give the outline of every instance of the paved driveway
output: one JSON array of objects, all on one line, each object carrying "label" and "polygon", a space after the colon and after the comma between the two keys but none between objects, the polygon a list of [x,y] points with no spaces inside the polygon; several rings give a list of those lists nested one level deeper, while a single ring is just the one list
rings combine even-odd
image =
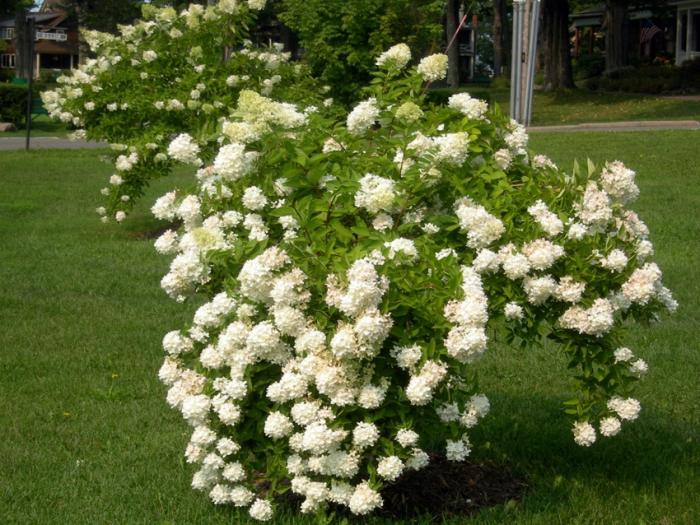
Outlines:
[{"label": "paved driveway", "polygon": [[[87,148],[94,149],[105,148],[109,146],[105,143],[81,141],[71,141],[65,138],[51,137],[37,137],[30,140],[30,149],[83,149]],[[25,137],[14,137],[0,138],[0,150],[20,150],[25,148]]]}]

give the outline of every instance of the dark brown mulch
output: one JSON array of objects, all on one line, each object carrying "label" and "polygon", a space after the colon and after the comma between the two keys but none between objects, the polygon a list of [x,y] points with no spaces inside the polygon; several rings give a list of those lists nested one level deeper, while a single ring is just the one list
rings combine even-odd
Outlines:
[{"label": "dark brown mulch", "polygon": [[172,230],[176,231],[182,225],[181,221],[176,221],[163,226],[155,227],[149,230],[128,232],[128,235],[133,238],[141,240],[151,240],[156,239],[168,230]]},{"label": "dark brown mulch", "polygon": [[497,506],[523,497],[527,487],[525,481],[517,477],[507,468],[487,463],[481,464],[447,461],[444,456],[432,455],[430,464],[422,470],[407,472],[395,483],[382,489],[384,504],[379,514],[389,518],[408,518],[424,515],[432,515],[439,519],[446,515],[468,515],[487,507]]},{"label": "dark brown mulch", "polygon": [[[430,465],[419,471],[410,471],[401,476],[397,482],[387,486],[382,490],[383,506],[376,514],[382,517],[392,519],[407,519],[431,516],[437,522],[441,522],[443,517],[473,514],[485,508],[501,505],[513,500],[520,500],[524,495],[528,486],[524,480],[515,476],[508,468],[488,463],[450,462],[442,455],[430,454]],[[303,499],[290,491],[281,496],[278,501],[296,510]],[[331,508],[337,515],[351,517],[348,508],[331,505]]]}]

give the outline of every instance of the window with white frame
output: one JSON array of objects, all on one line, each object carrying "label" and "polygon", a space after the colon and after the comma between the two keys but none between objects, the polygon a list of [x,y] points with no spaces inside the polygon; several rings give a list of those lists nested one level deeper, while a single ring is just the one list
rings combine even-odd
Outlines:
[{"label": "window with white frame", "polygon": [[0,39],[10,40],[14,38],[14,34],[15,32],[14,28],[10,27],[2,27],[4,28],[0,28]]},{"label": "window with white frame", "polygon": [[0,67],[3,68],[15,68],[16,63],[15,61],[16,59],[15,54],[3,54],[1,55],[0,56]]}]

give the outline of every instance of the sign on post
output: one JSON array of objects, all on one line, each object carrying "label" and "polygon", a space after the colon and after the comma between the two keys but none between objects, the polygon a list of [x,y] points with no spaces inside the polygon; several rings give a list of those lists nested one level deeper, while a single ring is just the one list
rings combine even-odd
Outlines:
[{"label": "sign on post", "polygon": [[50,32],[36,31],[35,36],[35,40],[44,40],[63,41],[67,41],[67,34],[60,32]]}]

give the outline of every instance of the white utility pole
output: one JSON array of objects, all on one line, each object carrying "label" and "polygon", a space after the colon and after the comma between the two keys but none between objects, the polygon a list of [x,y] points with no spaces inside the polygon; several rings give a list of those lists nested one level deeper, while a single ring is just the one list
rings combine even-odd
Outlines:
[{"label": "white utility pole", "polygon": [[510,114],[513,119],[526,126],[530,124],[532,112],[532,106],[535,62],[541,0],[514,0],[511,75]]}]

